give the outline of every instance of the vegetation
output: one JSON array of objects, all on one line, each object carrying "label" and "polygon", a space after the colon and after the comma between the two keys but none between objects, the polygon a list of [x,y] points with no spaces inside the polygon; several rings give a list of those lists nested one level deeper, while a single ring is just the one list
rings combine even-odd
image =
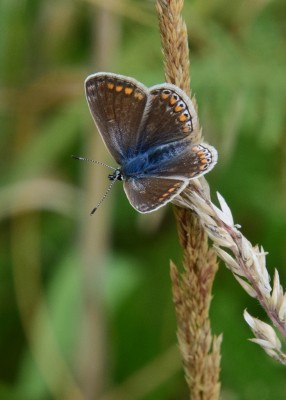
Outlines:
[{"label": "vegetation", "polygon": [[[153,2],[100,0],[47,2],[28,0],[24,2],[2,1],[0,5],[1,150],[0,214],[1,218],[0,287],[0,398],[5,400],[88,399],[182,399],[188,397],[176,345],[176,327],[169,274],[169,258],[181,265],[181,255],[171,206],[156,214],[140,216],[129,206],[119,182],[93,218],[88,215],[106,188],[108,169],[75,161],[69,155],[77,154],[112,163],[97,135],[84,98],[83,81],[87,75],[101,69],[132,76],[150,86],[164,80],[159,34]],[[207,178],[213,190],[218,190],[231,206],[235,222],[242,224],[242,231],[252,243],[259,242],[270,253],[266,263],[279,269],[281,281],[285,283],[286,177],[285,105],[286,101],[285,2],[281,0],[260,2],[196,1],[186,1],[183,14],[188,26],[191,57],[191,88],[197,99],[200,119],[205,138],[219,150],[219,163]],[[284,367],[268,358],[257,346],[246,340],[253,335],[241,316],[245,307],[253,315],[265,320],[264,311],[243,292],[222,262],[214,284],[214,297],[211,309],[212,329],[216,335],[223,331],[221,374],[222,399],[284,399],[286,391]]]}]

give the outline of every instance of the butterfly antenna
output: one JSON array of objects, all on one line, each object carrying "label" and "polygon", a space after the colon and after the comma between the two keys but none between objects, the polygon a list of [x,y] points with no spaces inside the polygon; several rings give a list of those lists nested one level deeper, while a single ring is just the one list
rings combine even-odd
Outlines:
[{"label": "butterfly antenna", "polygon": [[91,215],[93,215],[97,210],[102,203],[103,202],[110,191],[115,182],[119,179],[115,178],[111,183],[107,189],[105,193],[99,202],[96,207],[93,208],[90,214]]},{"label": "butterfly antenna", "polygon": [[98,164],[99,165],[100,165],[104,166],[113,170],[115,170],[117,169],[113,167],[101,162],[94,160],[83,157],[77,156],[72,155],[71,157],[77,160],[86,161]]}]

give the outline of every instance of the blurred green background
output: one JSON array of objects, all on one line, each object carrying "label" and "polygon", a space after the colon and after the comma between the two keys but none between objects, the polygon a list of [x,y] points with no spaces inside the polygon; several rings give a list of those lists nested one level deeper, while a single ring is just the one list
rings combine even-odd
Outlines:
[{"label": "blurred green background", "polygon": [[[169,259],[180,265],[181,257],[171,205],[160,212],[145,216],[138,215],[130,206],[119,183],[92,218],[89,213],[105,191],[109,171],[102,167],[73,160],[69,155],[76,154],[113,164],[97,135],[84,97],[83,82],[88,74],[103,70],[132,76],[149,86],[164,81],[161,51],[154,2],[149,0],[1,0],[0,5],[0,111],[1,184],[0,193],[1,238],[0,266],[0,400],[88,399],[111,400],[160,400],[187,399],[188,395],[176,347],[176,328],[169,277]],[[252,243],[261,243],[270,253],[267,258],[271,276],[275,267],[279,269],[282,282],[286,282],[286,132],[286,0],[196,0],[186,1],[183,14],[188,26],[191,57],[192,89],[198,101],[200,119],[206,139],[219,150],[219,164],[207,177],[212,189],[213,199],[217,190],[225,197],[244,233]],[[252,336],[241,315],[246,307],[255,317],[266,318],[258,303],[246,295],[222,263],[215,282],[211,315],[213,333],[224,333],[222,349],[222,400],[259,399],[286,399],[285,368],[268,358],[258,346],[246,340]]]}]

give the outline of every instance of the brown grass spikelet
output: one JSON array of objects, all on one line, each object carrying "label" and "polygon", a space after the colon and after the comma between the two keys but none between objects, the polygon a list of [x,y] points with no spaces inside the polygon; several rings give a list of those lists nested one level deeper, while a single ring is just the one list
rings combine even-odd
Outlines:
[{"label": "brown grass spikelet", "polygon": [[181,17],[181,13],[183,6],[183,0],[163,0],[157,1],[156,5],[159,18],[159,24],[161,36],[163,56],[164,58],[164,64],[165,76],[167,81],[176,85],[190,95],[189,55],[187,37],[187,28]]},{"label": "brown grass spikelet", "polygon": [[[179,346],[183,362],[185,375],[192,400],[202,399],[214,400],[219,398],[220,386],[219,380],[220,362],[220,348],[221,338],[212,337],[210,327],[209,312],[212,284],[217,269],[216,256],[215,252],[208,247],[208,238],[201,225],[197,215],[189,210],[175,207],[175,213],[179,238],[183,253],[184,272],[180,275],[175,264],[171,262],[171,276],[173,292],[173,299],[176,311],[178,328],[177,333]],[[186,92],[190,97],[191,96],[189,66],[190,68],[187,32],[186,25],[181,16],[183,5],[183,0],[157,0],[156,4],[159,20],[166,81],[176,85]],[[202,137],[199,129],[193,141],[199,141]],[[192,101],[197,109],[194,97]],[[201,183],[207,185],[203,178]]]},{"label": "brown grass spikelet", "polygon": [[211,291],[214,278],[217,269],[216,256],[214,251],[208,249],[206,233],[202,230],[199,221],[194,214],[185,209],[179,208],[176,212],[181,214],[179,220],[178,229],[181,244],[184,250],[184,272],[181,277],[174,263],[171,263],[171,276],[173,292],[173,300],[175,305],[178,324],[177,336],[182,357],[186,379],[189,387],[192,399],[218,399],[220,390],[219,376],[220,366],[220,351],[221,337],[212,337],[210,328],[209,311],[211,300]]}]

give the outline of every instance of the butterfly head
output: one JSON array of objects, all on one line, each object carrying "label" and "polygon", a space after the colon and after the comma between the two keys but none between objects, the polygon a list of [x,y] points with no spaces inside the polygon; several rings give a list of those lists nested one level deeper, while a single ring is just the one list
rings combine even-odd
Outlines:
[{"label": "butterfly head", "polygon": [[116,180],[122,181],[126,178],[124,177],[120,168],[116,168],[114,172],[113,173],[108,175],[108,179],[111,181],[118,181]]}]

